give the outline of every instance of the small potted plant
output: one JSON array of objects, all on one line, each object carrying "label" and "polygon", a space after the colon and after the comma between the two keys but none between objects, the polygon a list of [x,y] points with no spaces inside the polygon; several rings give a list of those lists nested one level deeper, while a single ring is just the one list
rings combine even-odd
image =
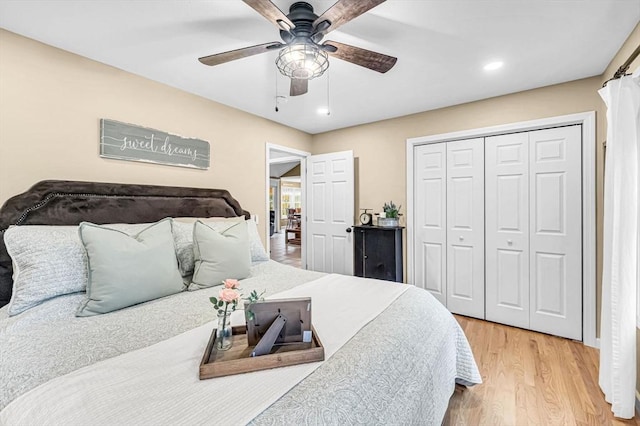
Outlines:
[{"label": "small potted plant", "polygon": [[379,226],[390,227],[395,227],[399,226],[399,220],[401,205],[396,206],[396,204],[392,201],[387,203],[385,202],[383,206],[383,212],[379,214],[378,223]]}]

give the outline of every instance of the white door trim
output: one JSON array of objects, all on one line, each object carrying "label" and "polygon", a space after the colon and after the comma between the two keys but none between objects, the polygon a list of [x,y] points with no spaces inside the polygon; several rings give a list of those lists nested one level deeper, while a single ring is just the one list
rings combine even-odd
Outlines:
[{"label": "white door trim", "polygon": [[289,156],[287,157],[281,157],[270,159],[269,159],[268,163],[271,164],[277,164],[288,163],[298,161],[302,158],[299,156]]},{"label": "white door trim", "polygon": [[596,150],[595,111],[586,112],[474,129],[407,139],[406,144],[407,188],[407,282],[413,284],[414,280],[413,250],[414,238],[413,234],[414,222],[413,214],[414,147],[419,145],[465,139],[489,136],[525,131],[538,130],[553,127],[578,124],[582,125],[582,211],[583,219],[582,242],[583,271],[583,343],[588,346],[598,347],[598,341],[596,337],[596,201],[595,160]]},{"label": "white door trim", "polygon": [[[265,145],[265,191],[264,206],[265,218],[269,217],[269,197],[270,179],[269,166],[271,163],[286,162],[300,158],[301,172],[301,201],[304,210],[306,206],[306,160],[312,153],[288,147],[267,142]],[[301,238],[301,250],[302,268],[306,270],[306,227],[303,227]],[[269,220],[264,220],[265,236],[265,245],[267,253],[270,253]],[[289,153],[291,157],[283,157],[271,160],[270,157],[270,150],[272,149]]]}]

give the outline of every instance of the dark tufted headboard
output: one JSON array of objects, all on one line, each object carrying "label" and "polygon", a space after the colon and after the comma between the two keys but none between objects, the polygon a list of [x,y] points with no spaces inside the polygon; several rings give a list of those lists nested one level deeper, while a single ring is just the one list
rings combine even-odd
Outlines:
[{"label": "dark tufted headboard", "polygon": [[106,183],[49,180],[37,183],[26,192],[10,198],[0,209],[0,307],[6,305],[10,300],[12,288],[12,264],[4,243],[4,231],[11,225],[77,225],[84,220],[98,224],[113,223],[139,223],[154,222],[166,217],[232,217],[244,215],[247,219],[251,217],[226,190]]}]

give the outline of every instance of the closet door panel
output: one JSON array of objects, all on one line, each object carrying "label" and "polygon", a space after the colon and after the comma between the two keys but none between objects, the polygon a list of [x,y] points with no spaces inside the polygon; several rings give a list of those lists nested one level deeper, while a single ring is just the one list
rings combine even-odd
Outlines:
[{"label": "closet door panel", "polygon": [[528,161],[529,153],[527,133],[518,133],[485,138],[486,216],[486,319],[523,328],[529,328],[529,204]]},{"label": "closet door panel", "polygon": [[451,312],[484,319],[484,171],[484,138],[480,138],[446,143],[447,175],[447,307]]},{"label": "closet door panel", "polygon": [[582,339],[582,247],[581,129],[580,125],[530,132],[530,193],[531,211],[530,290],[531,306],[530,329],[578,340]]},{"label": "closet door panel", "polygon": [[421,287],[429,291],[442,303],[446,306],[446,273],[446,160],[446,145],[442,143],[417,146],[414,151],[415,189],[415,236],[414,259],[415,269],[414,273],[416,286]]}]

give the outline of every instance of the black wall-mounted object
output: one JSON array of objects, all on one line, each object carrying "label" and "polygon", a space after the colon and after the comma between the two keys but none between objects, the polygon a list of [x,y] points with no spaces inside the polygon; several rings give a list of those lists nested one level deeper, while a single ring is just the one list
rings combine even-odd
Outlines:
[{"label": "black wall-mounted object", "polygon": [[354,270],[355,276],[392,281],[403,283],[403,277],[402,235],[404,227],[357,226],[354,226],[355,249],[354,252]]}]

